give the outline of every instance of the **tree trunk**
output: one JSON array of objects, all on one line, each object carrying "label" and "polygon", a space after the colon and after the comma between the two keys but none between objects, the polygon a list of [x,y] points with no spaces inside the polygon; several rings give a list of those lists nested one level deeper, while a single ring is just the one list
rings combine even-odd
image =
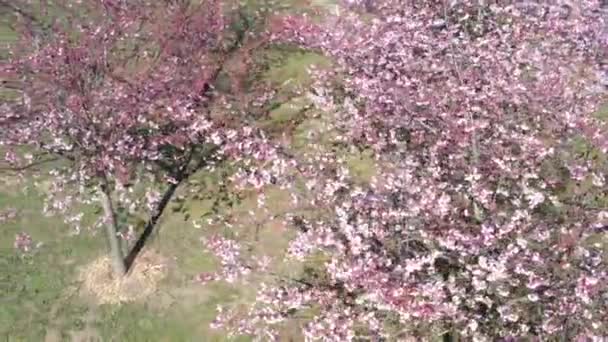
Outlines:
[{"label": "tree trunk", "polygon": [[116,277],[122,277],[126,275],[127,270],[122,249],[120,243],[120,239],[118,235],[118,230],[115,211],[113,207],[109,188],[106,180],[104,178],[100,192],[104,214],[106,235],[110,246],[110,258],[114,275]]}]

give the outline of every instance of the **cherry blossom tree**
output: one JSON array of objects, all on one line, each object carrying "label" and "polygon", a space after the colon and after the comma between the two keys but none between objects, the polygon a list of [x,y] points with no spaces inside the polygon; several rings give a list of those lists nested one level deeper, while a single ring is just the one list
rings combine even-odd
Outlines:
[{"label": "cherry blossom tree", "polygon": [[[299,232],[286,254],[288,259],[302,260],[305,266],[300,278],[276,276],[261,287],[256,301],[247,313],[221,309],[215,325],[229,327],[234,334],[251,334],[262,340],[277,338],[277,327],[287,320],[308,317],[302,325],[306,340],[343,341],[370,339],[374,341],[429,337],[428,333],[479,341],[565,338],[569,340],[602,340],[608,336],[608,271],[605,234],[608,218],[606,175],[608,142],[607,124],[596,115],[607,102],[608,10],[602,1],[452,1],[347,1],[336,13],[317,20],[295,16],[279,18],[274,22],[274,38],[333,56],[339,68],[319,74],[319,87],[314,92],[317,105],[336,114],[334,145],[373,150],[378,172],[370,183],[356,182],[341,155],[318,146],[322,153],[293,156],[310,192],[299,200],[320,208],[313,216],[291,217],[285,224]],[[214,241],[208,245],[222,260],[223,271],[201,280],[248,275],[257,269],[232,241]],[[337,78],[343,82],[337,90],[330,81]]]},{"label": "cherry blossom tree", "polygon": [[[76,204],[78,199],[87,204],[97,197],[102,207],[114,273],[118,276],[124,275],[138,248],[142,247],[139,240],[128,257],[124,256],[119,235],[118,206],[127,207],[129,211],[143,208],[148,212],[147,234],[152,229],[180,183],[197,170],[215,167],[219,161],[272,158],[266,137],[260,134],[233,105],[237,101],[243,109],[252,101],[240,96],[239,89],[217,89],[218,77],[225,74],[236,83],[246,76],[248,57],[252,50],[264,45],[264,37],[257,34],[259,19],[244,18],[242,10],[232,2],[211,0],[191,1],[144,1],[90,0],[78,2],[68,1],[41,2],[42,18],[46,14],[61,13],[46,31],[35,25],[35,15],[25,16],[20,27],[20,39],[2,69],[15,91],[10,102],[3,104],[0,114],[0,143],[6,152],[4,170],[23,172],[44,162],[60,160],[61,164],[47,172],[52,180],[48,209],[66,213],[74,206],[78,210],[66,219],[75,222],[83,217]],[[135,193],[132,188],[139,183],[147,184],[145,193]],[[164,184],[163,192],[157,191],[154,184]],[[68,187],[76,192],[66,195]]]}]

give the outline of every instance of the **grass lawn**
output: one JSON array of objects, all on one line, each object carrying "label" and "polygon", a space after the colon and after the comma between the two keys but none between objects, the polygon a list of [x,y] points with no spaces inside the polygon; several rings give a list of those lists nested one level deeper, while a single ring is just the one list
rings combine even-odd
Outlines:
[{"label": "grass lawn", "polygon": [[[242,304],[253,296],[256,283],[231,286],[225,283],[200,284],[193,280],[200,272],[211,271],[215,268],[215,260],[203,250],[200,237],[218,230],[209,226],[197,228],[185,221],[182,213],[168,209],[158,227],[158,232],[145,248],[168,258],[168,273],[158,287],[155,294],[143,300],[118,305],[98,304],[83,293],[77,274],[81,268],[106,252],[105,241],[101,233],[84,230],[79,234],[72,234],[72,230],[61,219],[42,215],[42,195],[32,186],[24,188],[5,175],[0,192],[0,213],[16,210],[16,215],[0,223],[0,339],[8,341],[197,341],[230,341],[220,332],[210,330],[209,324],[214,318],[217,304]],[[238,230],[241,242],[256,241],[254,253],[276,257],[276,267],[281,267],[280,258],[289,236],[277,222],[263,219],[264,213],[256,213],[256,221],[264,222],[255,237],[252,230]],[[237,225],[242,222],[246,228],[251,219],[248,212],[255,209],[255,200],[247,198],[229,209]],[[41,244],[30,253],[22,254],[12,246],[16,236],[20,231],[31,235],[34,245]],[[268,189],[269,206],[283,211],[287,193],[277,189]],[[211,200],[190,200],[185,203],[190,212],[199,215],[211,210]],[[189,189],[186,185],[181,191],[182,196]]]},{"label": "grass lawn", "polygon": [[[41,213],[42,200],[39,194],[33,189],[22,191],[18,189],[3,186],[0,195],[0,210],[17,209],[16,217],[0,224],[0,293],[2,293],[0,309],[0,337],[8,341],[63,341],[67,340],[88,341],[157,341],[226,340],[208,329],[208,323],[213,319],[216,303],[238,300],[239,290],[220,285],[203,287],[191,280],[197,273],[213,268],[213,261],[203,253],[199,240],[201,232],[168,219],[161,227],[166,232],[166,241],[159,238],[148,247],[173,258],[168,276],[163,280],[156,294],[141,302],[118,305],[98,305],[81,295],[81,286],[76,275],[79,268],[105,252],[105,243],[101,234],[84,231],[78,235],[69,235],[70,230],[60,219],[44,217]],[[32,236],[34,244],[43,243],[31,253],[22,256],[12,246],[15,236],[18,232],[26,232]]]}]

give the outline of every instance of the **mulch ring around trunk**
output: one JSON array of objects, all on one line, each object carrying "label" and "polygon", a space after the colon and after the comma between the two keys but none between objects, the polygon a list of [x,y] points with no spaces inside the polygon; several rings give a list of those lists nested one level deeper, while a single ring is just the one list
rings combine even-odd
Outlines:
[{"label": "mulch ring around trunk", "polygon": [[151,251],[144,251],[137,259],[125,277],[116,277],[113,273],[110,258],[104,255],[94,260],[82,268],[79,273],[79,279],[82,283],[83,290],[99,304],[119,304],[121,303],[142,300],[156,292],[159,282],[167,275],[167,264],[164,258],[160,255]]}]

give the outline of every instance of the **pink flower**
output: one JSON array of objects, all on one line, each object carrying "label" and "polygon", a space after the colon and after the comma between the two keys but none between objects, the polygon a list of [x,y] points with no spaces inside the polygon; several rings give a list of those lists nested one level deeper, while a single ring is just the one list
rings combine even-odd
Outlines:
[{"label": "pink flower", "polygon": [[21,232],[15,235],[14,248],[24,253],[31,251],[33,242],[31,236],[25,232]]}]

